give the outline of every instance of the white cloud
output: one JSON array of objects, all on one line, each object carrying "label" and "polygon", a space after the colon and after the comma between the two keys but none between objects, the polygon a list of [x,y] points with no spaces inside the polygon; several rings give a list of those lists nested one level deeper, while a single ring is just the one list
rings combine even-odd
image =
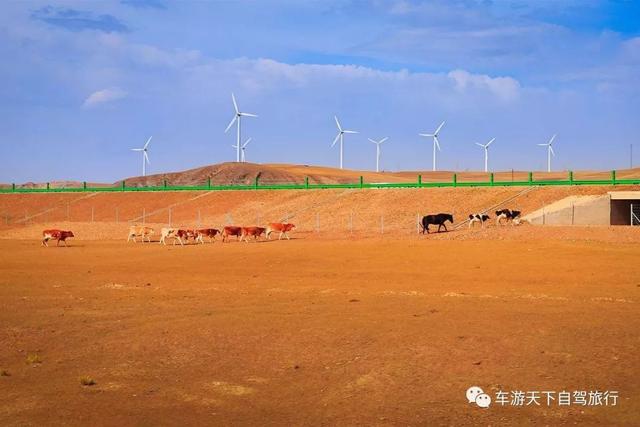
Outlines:
[{"label": "white cloud", "polygon": [[83,104],[83,108],[91,108],[104,103],[111,102],[116,100],[121,99],[127,96],[127,92],[117,87],[103,89],[95,92],[94,92],[86,98]]},{"label": "white cloud", "polygon": [[510,77],[491,77],[487,75],[477,74],[472,74],[463,70],[455,70],[448,73],[448,77],[453,81],[457,90],[461,92],[465,92],[469,89],[475,89],[488,90],[501,99],[507,101],[517,98],[520,89],[520,85],[518,81]]}]

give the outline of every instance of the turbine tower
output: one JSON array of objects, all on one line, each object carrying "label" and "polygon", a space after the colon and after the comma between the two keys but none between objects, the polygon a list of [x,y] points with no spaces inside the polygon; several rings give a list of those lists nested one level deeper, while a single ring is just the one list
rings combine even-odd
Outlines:
[{"label": "turbine tower", "polygon": [[389,137],[384,137],[384,138],[378,141],[368,138],[368,140],[376,145],[376,172],[379,172],[379,168],[380,156],[381,152],[380,149],[380,145],[385,142],[388,138]]},{"label": "turbine tower", "polygon": [[241,118],[245,116],[248,117],[258,117],[257,115],[249,113],[241,112],[239,110],[234,94],[231,94],[234,107],[235,113],[233,118],[225,130],[225,134],[235,122],[237,125],[237,132],[236,145],[232,147],[236,148],[237,153],[237,157],[236,161],[239,162],[241,161],[241,153],[242,147],[240,143],[241,139]]},{"label": "turbine tower", "polygon": [[551,138],[548,143],[544,144],[536,144],[539,146],[543,146],[547,147],[547,172],[551,172],[551,155],[555,156],[555,153],[552,147],[553,142],[556,137],[555,133]]},{"label": "turbine tower", "polygon": [[423,133],[419,134],[420,136],[427,137],[433,137],[433,171],[437,171],[436,158],[436,150],[441,151],[438,138],[440,130],[441,130],[445,123],[445,121],[443,121],[434,132],[430,134],[428,133]]},{"label": "turbine tower", "polygon": [[495,138],[492,138],[488,143],[484,145],[479,143],[475,143],[484,149],[484,171],[488,173],[488,148],[495,140]]},{"label": "turbine tower", "polygon": [[142,148],[135,148],[130,150],[134,151],[141,152],[143,153],[142,160],[142,176],[146,176],[146,164],[150,163],[148,155],[148,147],[152,138],[152,136],[151,136]]},{"label": "turbine tower", "polygon": [[[251,142],[252,138],[250,136],[241,147],[241,162],[246,162],[245,155],[245,150],[247,145]],[[235,144],[231,146],[234,148],[236,148]]]},{"label": "turbine tower", "polygon": [[334,147],[338,140],[340,141],[340,169],[343,169],[343,138],[344,134],[356,134],[359,132],[355,131],[347,130],[343,130],[341,126],[337,117],[338,116],[334,116],[335,121],[339,132],[338,133],[330,147]]}]

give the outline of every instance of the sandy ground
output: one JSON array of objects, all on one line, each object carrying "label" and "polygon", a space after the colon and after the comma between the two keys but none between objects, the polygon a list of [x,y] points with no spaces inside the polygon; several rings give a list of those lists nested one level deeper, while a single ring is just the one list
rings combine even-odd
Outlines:
[{"label": "sandy ground", "polygon": [[[300,232],[290,241],[178,247],[77,239],[67,248],[42,248],[36,240],[0,240],[0,372],[0,425],[600,425],[640,425],[640,309],[640,235],[627,227],[554,228],[506,227],[427,236],[320,239],[311,232]],[[620,395],[617,407],[541,406],[479,408],[465,401],[465,389],[476,384],[492,395],[499,390],[616,390]],[[97,384],[82,387],[81,376],[91,377]],[[40,363],[25,362],[37,354]]]}]

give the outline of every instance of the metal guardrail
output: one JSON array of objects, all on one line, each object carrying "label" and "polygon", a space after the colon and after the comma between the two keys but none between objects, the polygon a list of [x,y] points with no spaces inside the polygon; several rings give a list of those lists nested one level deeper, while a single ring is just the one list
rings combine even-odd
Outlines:
[{"label": "metal guardrail", "polygon": [[46,188],[22,188],[13,184],[8,188],[0,188],[0,194],[7,193],[59,193],[82,192],[151,192],[174,191],[224,191],[259,190],[295,190],[318,189],[352,189],[411,188],[469,187],[507,187],[530,186],[573,186],[596,185],[640,185],[640,178],[626,179],[617,179],[615,169],[608,179],[584,180],[574,180],[572,171],[570,171],[566,180],[533,180],[533,173],[529,171],[528,180],[512,181],[495,181],[493,172],[489,174],[489,181],[457,181],[457,174],[453,174],[451,181],[431,182],[423,182],[420,174],[416,182],[379,183],[366,183],[361,175],[359,182],[353,183],[331,184],[311,184],[306,177],[304,183],[291,183],[277,184],[271,183],[261,184],[257,177],[253,184],[224,185],[212,184],[210,180],[204,185],[170,185],[165,181],[161,186],[133,187],[127,186],[124,180],[121,186],[105,187],[89,187],[85,181],[82,187],[64,188],[53,188],[47,183]]}]

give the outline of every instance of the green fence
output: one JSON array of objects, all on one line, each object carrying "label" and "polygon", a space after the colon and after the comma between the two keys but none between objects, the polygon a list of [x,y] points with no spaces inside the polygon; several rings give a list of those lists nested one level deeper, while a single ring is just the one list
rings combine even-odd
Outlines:
[{"label": "green fence", "polygon": [[573,172],[569,171],[566,179],[556,180],[538,180],[534,179],[533,173],[529,171],[527,180],[495,181],[493,173],[488,174],[488,181],[459,181],[457,176],[454,172],[450,181],[424,182],[421,175],[417,175],[417,180],[413,182],[371,183],[365,182],[362,175],[358,182],[352,183],[330,184],[312,184],[307,177],[303,183],[261,183],[257,177],[253,184],[212,184],[210,179],[203,185],[169,185],[165,180],[162,185],[156,186],[137,187],[127,186],[124,180],[120,186],[102,187],[89,187],[85,181],[81,187],[65,188],[52,188],[48,182],[45,188],[21,188],[14,184],[7,188],[0,188],[0,193],[55,193],[78,192],[145,192],[178,191],[227,191],[250,190],[292,190],[325,189],[418,188],[458,187],[497,187],[530,186],[613,185],[640,185],[640,178],[617,179],[615,169],[608,179],[574,180]]}]

